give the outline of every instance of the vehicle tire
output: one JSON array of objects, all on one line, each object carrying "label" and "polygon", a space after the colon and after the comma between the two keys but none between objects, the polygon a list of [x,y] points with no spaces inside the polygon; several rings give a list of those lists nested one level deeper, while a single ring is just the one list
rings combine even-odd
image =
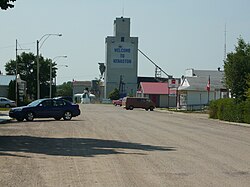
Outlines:
[{"label": "vehicle tire", "polygon": [[26,120],[29,121],[33,121],[34,117],[34,113],[32,112],[28,112],[26,115]]},{"label": "vehicle tire", "polygon": [[144,109],[147,111],[150,109],[146,108]]},{"label": "vehicle tire", "polygon": [[6,108],[10,108],[10,104],[6,104],[5,106]]},{"label": "vehicle tire", "polygon": [[62,119],[60,118],[62,117],[56,117],[53,119],[58,120]]},{"label": "vehicle tire", "polygon": [[133,110],[134,107],[131,105],[129,107],[130,110]]},{"label": "vehicle tire", "polygon": [[19,122],[21,122],[25,119],[23,118],[17,118],[15,119]]},{"label": "vehicle tire", "polygon": [[71,120],[72,116],[72,113],[70,111],[66,111],[63,116],[63,119],[66,120]]},{"label": "vehicle tire", "polygon": [[151,110],[149,111],[153,111],[154,109],[155,108],[151,106],[149,109]]}]

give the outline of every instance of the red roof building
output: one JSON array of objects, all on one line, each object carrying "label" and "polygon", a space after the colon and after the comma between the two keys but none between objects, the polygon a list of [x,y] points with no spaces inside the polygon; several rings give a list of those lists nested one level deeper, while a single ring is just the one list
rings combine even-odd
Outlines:
[{"label": "red roof building", "polygon": [[168,83],[151,82],[141,82],[140,85],[141,91],[145,94],[158,94],[160,95],[165,94],[169,94],[169,92]]},{"label": "red roof building", "polygon": [[169,86],[167,82],[141,82],[139,86],[139,88],[137,92],[137,97],[147,97],[151,99],[156,105],[158,107],[175,107],[176,105],[176,89],[169,88]]}]

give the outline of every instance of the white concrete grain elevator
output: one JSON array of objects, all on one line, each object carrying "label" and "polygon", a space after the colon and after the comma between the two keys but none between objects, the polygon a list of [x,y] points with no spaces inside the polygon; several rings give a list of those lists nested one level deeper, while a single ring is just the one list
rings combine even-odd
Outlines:
[{"label": "white concrete grain elevator", "polygon": [[114,36],[108,36],[105,41],[106,45],[106,49],[105,54],[106,54],[105,65],[106,67],[104,80],[105,86],[104,94],[104,98],[108,98],[110,92],[112,92],[115,88],[119,89],[121,95],[131,95],[135,96],[137,89],[138,62],[138,37],[130,37],[130,18],[125,18],[121,17],[116,19],[114,22]]}]

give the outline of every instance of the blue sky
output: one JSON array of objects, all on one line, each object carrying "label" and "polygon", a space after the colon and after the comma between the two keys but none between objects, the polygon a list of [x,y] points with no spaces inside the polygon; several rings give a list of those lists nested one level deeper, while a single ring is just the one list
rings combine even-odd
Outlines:
[{"label": "blue sky", "polygon": [[[224,46],[224,39],[225,23],[227,26],[227,52],[233,51],[239,37],[241,36],[246,42],[250,42],[250,26],[249,21],[250,13],[249,9],[250,5],[250,0],[76,0],[72,1],[64,0],[17,0],[15,3],[15,8],[4,11],[0,11],[0,21],[1,25],[0,34],[0,70],[5,74],[4,65],[11,59],[15,59],[15,40],[17,39],[22,48],[29,48],[30,50],[25,52],[32,52],[36,54],[36,40],[39,40],[44,34],[53,33],[62,33],[63,37],[58,37],[52,36],[45,42],[40,51],[44,57],[53,59],[56,56],[67,55],[69,58],[58,58],[57,62],[58,66],[58,71],[57,84],[73,80],[91,80],[99,76],[98,62],[105,62],[105,37],[113,35],[113,23],[116,17],[122,16],[131,18],[131,36],[139,37],[139,49],[145,53],[167,73],[176,77],[181,77],[187,68],[214,70],[221,66],[223,70]],[[138,76],[154,76],[155,67],[139,53],[138,58]],[[63,65],[68,64],[68,69]],[[23,52],[19,49],[18,53]]]}]

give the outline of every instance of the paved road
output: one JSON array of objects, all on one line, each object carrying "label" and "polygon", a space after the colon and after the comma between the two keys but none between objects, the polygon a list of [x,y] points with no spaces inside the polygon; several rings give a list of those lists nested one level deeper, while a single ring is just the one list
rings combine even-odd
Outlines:
[{"label": "paved road", "polygon": [[250,128],[231,125],[208,119],[201,115],[160,112],[148,112],[138,109],[131,111],[109,105],[83,105],[82,110],[82,115],[70,121],[56,121],[52,119],[40,119],[33,122],[14,122],[0,125],[0,186],[52,186],[71,186],[75,187],[82,186],[105,186],[109,187],[126,186],[146,187],[161,186],[250,186]]}]

